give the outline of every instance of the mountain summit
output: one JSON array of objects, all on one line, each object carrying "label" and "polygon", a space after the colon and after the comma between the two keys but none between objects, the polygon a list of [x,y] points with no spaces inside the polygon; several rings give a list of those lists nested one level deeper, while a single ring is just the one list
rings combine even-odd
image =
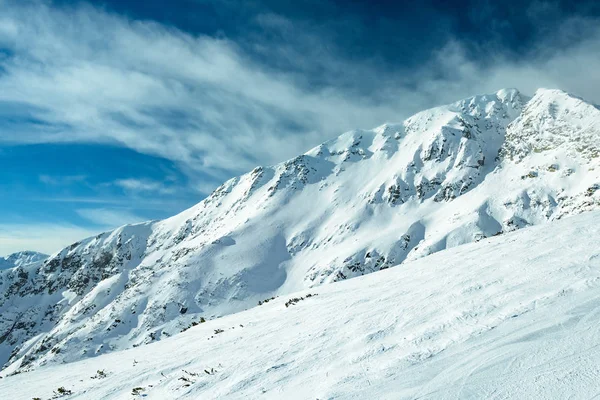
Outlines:
[{"label": "mountain summit", "polygon": [[539,89],[531,99],[510,88],[493,94],[477,96],[418,113],[399,124],[386,124],[374,129],[350,131],[282,164],[257,168],[242,176],[229,180],[199,204],[171,218],[161,221],[125,226],[69,246],[43,262],[0,272],[0,364],[5,364],[7,373],[34,368],[49,362],[67,362],[120,349],[135,347],[177,334],[203,319],[210,319],[246,309],[272,297],[389,268],[452,247],[596,208],[600,203],[600,168],[597,139],[600,135],[600,109],[563,91]]}]

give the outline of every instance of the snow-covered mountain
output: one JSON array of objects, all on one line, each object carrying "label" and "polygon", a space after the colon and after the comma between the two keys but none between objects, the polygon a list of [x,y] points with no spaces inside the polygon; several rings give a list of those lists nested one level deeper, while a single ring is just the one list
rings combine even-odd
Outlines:
[{"label": "snow-covered mountain", "polygon": [[387,124],[372,130],[351,131],[283,164],[257,168],[243,176],[229,180],[201,203],[167,220],[127,226],[73,244],[38,265],[25,266],[0,272],[0,364],[6,364],[5,373],[30,369],[49,362],[67,362],[152,342],[175,335],[200,322],[252,307],[268,298],[385,269],[466,243],[596,208],[600,203],[600,164],[599,155],[600,109],[559,90],[538,90],[531,99],[513,89],[471,98],[418,113],[399,124]]},{"label": "snow-covered mountain", "polygon": [[50,256],[42,253],[31,251],[20,251],[22,252],[17,252],[4,257],[0,257],[0,270],[24,266],[44,260]]},{"label": "snow-covered mountain", "polygon": [[165,341],[64,365],[58,365],[0,379],[0,398],[17,400],[48,399],[62,387],[70,399],[130,399],[144,396],[149,399],[566,399],[593,398],[600,390],[600,364],[598,311],[600,307],[600,212],[592,212],[446,250],[384,271],[280,297],[253,309],[204,323]]}]

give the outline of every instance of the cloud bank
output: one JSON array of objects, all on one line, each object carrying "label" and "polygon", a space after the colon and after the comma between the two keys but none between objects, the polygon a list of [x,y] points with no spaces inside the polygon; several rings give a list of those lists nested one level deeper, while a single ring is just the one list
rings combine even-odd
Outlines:
[{"label": "cloud bank", "polygon": [[0,224],[0,254],[6,255],[26,249],[33,249],[40,252],[51,254],[68,245],[84,238],[92,236],[102,232],[102,229],[87,229],[73,225],[55,224]]},{"label": "cloud bank", "polygon": [[[176,161],[191,171],[203,171],[219,180],[261,164],[279,162],[351,128],[375,126],[386,121],[397,121],[420,109],[476,93],[493,91],[503,87],[517,87],[529,93],[539,86],[560,87],[596,101],[600,101],[600,33],[588,20],[588,38],[569,47],[552,49],[553,43],[541,43],[529,59],[508,61],[500,54],[493,60],[468,59],[460,42],[445,43],[422,68],[400,76],[393,71],[378,70],[369,63],[335,60],[335,50],[326,53],[321,46],[314,61],[325,74],[338,76],[333,86],[308,87],[299,83],[294,73],[264,67],[245,54],[236,44],[226,39],[192,35],[148,21],[134,21],[88,6],[58,9],[39,2],[25,6],[6,0],[0,20],[0,46],[2,50],[0,81],[0,103],[12,110],[14,124],[1,135],[0,141],[6,143],[85,142],[111,143]],[[262,51],[275,57],[297,58],[299,67],[314,62],[310,51],[302,56],[279,43],[265,43],[273,47]],[[295,23],[279,16],[267,15],[256,20],[267,29],[284,30],[288,37],[294,33]],[[319,31],[298,36],[305,42],[318,43]],[[350,81],[373,87],[368,93],[354,91]]]}]

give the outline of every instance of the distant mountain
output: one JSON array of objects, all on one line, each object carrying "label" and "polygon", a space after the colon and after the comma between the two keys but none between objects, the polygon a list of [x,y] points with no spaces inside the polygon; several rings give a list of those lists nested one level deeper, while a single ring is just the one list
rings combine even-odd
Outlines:
[{"label": "distant mountain", "polygon": [[229,180],[199,204],[167,220],[126,226],[71,245],[39,264],[32,264],[0,272],[0,363],[8,367],[7,371],[26,370],[50,362],[66,362],[153,342],[177,334],[203,318],[210,319],[252,307],[264,299],[381,270],[459,245],[596,208],[600,205],[600,109],[563,91],[539,89],[531,99],[510,88],[488,95],[477,96],[418,113],[399,124],[348,132],[293,159],[271,167],[258,167],[245,175]]},{"label": "distant mountain", "polygon": [[30,264],[45,260],[50,256],[42,253],[31,251],[22,251],[20,252],[14,253],[5,257],[0,257],[0,270],[11,268],[24,266]]}]

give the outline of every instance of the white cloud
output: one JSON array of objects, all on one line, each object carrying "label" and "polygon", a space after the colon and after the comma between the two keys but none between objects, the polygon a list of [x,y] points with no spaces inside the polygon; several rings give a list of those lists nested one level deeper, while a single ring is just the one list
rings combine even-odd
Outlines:
[{"label": "white cloud", "polygon": [[[338,79],[333,86],[316,88],[298,82],[297,75],[283,73],[255,63],[233,41],[205,36],[194,36],[151,22],[132,21],[89,6],[56,9],[39,3],[29,7],[10,0],[4,3],[0,24],[0,43],[16,55],[0,61],[3,71],[0,75],[0,101],[18,105],[43,123],[2,133],[0,142],[102,142],[116,144],[177,161],[187,169],[208,174],[217,182],[258,165],[274,163],[296,155],[348,129],[373,127],[387,121],[397,121],[421,109],[478,93],[495,91],[504,87],[517,87],[528,93],[541,86],[559,87],[600,102],[600,30],[590,23],[589,39],[564,49],[549,52],[552,43],[541,43],[538,51],[526,60],[512,61],[500,56],[485,65],[467,58],[460,43],[450,43],[427,64],[407,75],[376,69],[372,63],[351,62],[335,58],[327,43],[318,46],[320,35],[303,32],[290,21],[271,15],[258,18],[258,22],[267,28],[285,30],[285,37],[307,42],[303,49],[319,49],[302,55],[285,46],[255,46],[265,56],[287,57],[301,67],[317,63],[323,74]],[[361,82],[361,87],[372,85],[372,90],[365,95],[342,89],[352,82]],[[439,79],[432,71],[445,70],[445,79]],[[566,24],[564,30],[573,29]]]},{"label": "white cloud", "polygon": [[[296,87],[286,76],[262,70],[241,54],[233,42],[204,36],[196,37],[149,22],[135,22],[88,7],[70,11],[61,11],[40,5],[30,8],[11,4],[4,9],[0,26],[8,26],[2,42],[18,56],[3,61],[4,72],[0,77],[0,101],[20,104],[36,117],[50,125],[3,134],[1,140],[5,142],[47,142],[80,141],[113,143],[172,159],[221,178],[253,167],[258,163],[270,163],[283,160],[350,126],[373,125],[385,114],[334,92],[309,92]],[[294,126],[300,126],[301,134],[289,134]],[[381,111],[390,109],[382,104]]]},{"label": "white cloud", "polygon": [[123,225],[142,222],[148,219],[139,216],[130,211],[124,210],[101,208],[84,208],[76,210],[77,214],[96,225],[103,227],[103,230],[109,230]]},{"label": "white cloud", "polygon": [[463,46],[458,42],[450,42],[437,54],[436,62],[445,66],[445,72],[452,78],[443,80],[429,79],[426,69],[418,81],[417,90],[423,95],[431,95],[438,94],[439,103],[449,102],[473,94],[494,92],[500,88],[514,87],[527,94],[532,94],[540,87],[563,89],[593,102],[600,102],[600,31],[600,27],[590,31],[587,39],[567,48],[553,48],[551,44],[541,43],[535,52],[526,59],[510,60],[502,54],[498,54],[492,59],[486,61],[488,65],[482,66],[467,56]]},{"label": "white cloud", "polygon": [[39,182],[49,185],[58,186],[84,182],[88,176],[82,175],[78,175],[56,176],[52,176],[43,174],[39,176]]},{"label": "white cloud", "polygon": [[115,185],[129,191],[138,192],[155,192],[163,194],[169,194],[173,193],[175,189],[171,187],[166,187],[162,182],[145,179],[127,178],[129,179],[121,179],[114,182]]},{"label": "white cloud", "polygon": [[51,254],[73,243],[123,225],[146,221],[147,219],[127,210],[104,208],[82,208],[74,211],[88,222],[85,227],[72,224],[25,222],[21,223],[0,224],[0,255],[7,255],[18,251],[31,250]]},{"label": "white cloud", "polygon": [[92,236],[101,232],[101,229],[87,229],[71,225],[49,224],[0,224],[0,255],[7,255],[18,251],[27,250],[31,250],[51,254],[63,248],[84,238]]}]

